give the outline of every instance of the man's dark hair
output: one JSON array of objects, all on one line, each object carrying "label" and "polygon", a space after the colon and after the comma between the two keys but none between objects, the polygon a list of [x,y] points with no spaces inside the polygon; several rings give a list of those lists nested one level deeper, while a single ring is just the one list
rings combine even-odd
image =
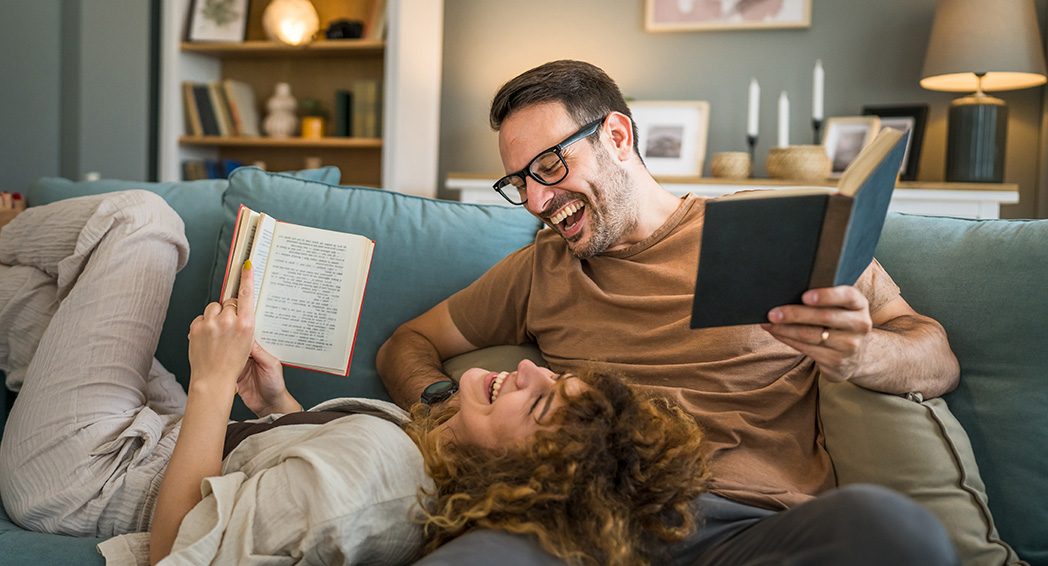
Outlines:
[{"label": "man's dark hair", "polygon": [[[601,118],[614,110],[632,118],[631,112],[618,86],[603,70],[589,63],[571,60],[560,60],[543,64],[519,75],[502,86],[492,100],[489,119],[492,130],[499,131],[503,122],[510,114],[532,105],[548,103],[561,103],[579,127]],[[639,157],[637,125],[633,123],[634,150]]]}]

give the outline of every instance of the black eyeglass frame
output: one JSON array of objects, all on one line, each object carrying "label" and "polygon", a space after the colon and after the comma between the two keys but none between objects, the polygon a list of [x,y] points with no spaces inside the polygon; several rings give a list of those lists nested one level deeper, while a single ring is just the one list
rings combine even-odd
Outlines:
[{"label": "black eyeglass frame", "polygon": [[[493,189],[514,205],[524,205],[527,201],[526,197],[519,202],[503,191],[507,187],[512,187],[519,197],[519,189],[510,180],[515,177],[521,179],[525,188],[528,176],[545,186],[552,186],[564,180],[569,172],[567,163],[562,152],[569,146],[596,133],[603,125],[610,113],[587,124],[559,143],[539,153],[521,170],[504,176],[493,185]],[[556,155],[564,169],[563,175],[552,181],[545,181],[531,171],[532,165],[542,157],[551,152]]]}]

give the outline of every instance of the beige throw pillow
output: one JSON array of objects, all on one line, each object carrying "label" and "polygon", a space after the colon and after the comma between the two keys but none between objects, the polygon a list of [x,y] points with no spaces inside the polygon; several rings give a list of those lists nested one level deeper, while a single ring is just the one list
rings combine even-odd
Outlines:
[{"label": "beige throw pillow", "polygon": [[987,504],[987,496],[968,436],[941,398],[924,401],[870,391],[849,383],[834,383],[820,380],[820,411],[826,442],[837,476],[838,484],[867,483],[882,485],[907,495],[930,510],[945,526],[958,551],[964,566],[1026,565],[999,537]]}]

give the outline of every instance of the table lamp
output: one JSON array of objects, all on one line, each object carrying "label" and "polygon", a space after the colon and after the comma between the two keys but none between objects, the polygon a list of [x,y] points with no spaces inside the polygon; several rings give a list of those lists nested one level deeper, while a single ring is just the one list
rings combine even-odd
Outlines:
[{"label": "table lamp", "polygon": [[929,90],[975,93],[952,101],[949,111],[947,134],[946,180],[960,182],[1003,182],[1007,121],[1007,107],[1003,100],[987,95],[987,91],[1013,90],[1041,85],[1047,81],[1044,54],[1033,0],[938,0],[920,84]]}]

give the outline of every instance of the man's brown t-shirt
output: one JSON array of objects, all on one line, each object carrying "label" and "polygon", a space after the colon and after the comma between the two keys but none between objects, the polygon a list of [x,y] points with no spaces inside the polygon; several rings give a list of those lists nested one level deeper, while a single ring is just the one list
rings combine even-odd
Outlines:
[{"label": "man's brown t-shirt", "polygon": [[[757,325],[692,330],[689,325],[706,200],[689,195],[665,224],[643,242],[581,261],[572,256],[561,237],[551,230],[540,230],[535,243],[513,253],[469,287],[449,298],[450,316],[466,338],[477,347],[536,342],[552,369],[559,372],[590,369],[621,374],[638,385],[681,402],[705,428],[713,472],[712,492],[734,500],[775,510],[796,505],[833,486],[834,477],[817,418],[817,370],[812,360],[772,338]],[[900,295],[896,285],[875,260],[855,285],[868,297],[871,313]]]}]

